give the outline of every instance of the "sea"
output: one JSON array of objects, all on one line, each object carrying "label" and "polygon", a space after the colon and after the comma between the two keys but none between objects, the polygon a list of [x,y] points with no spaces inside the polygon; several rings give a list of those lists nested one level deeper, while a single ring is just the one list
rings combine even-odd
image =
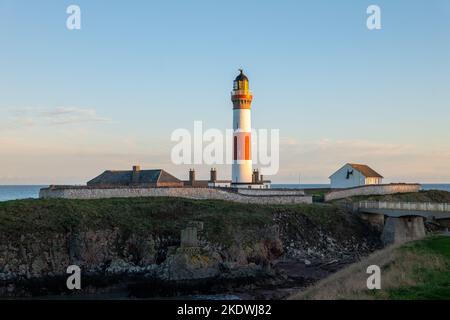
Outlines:
[{"label": "sea", "polygon": [[7,201],[12,200],[27,199],[32,198],[34,199],[39,197],[39,190],[49,186],[41,185],[0,185],[0,201]]},{"label": "sea", "polygon": [[[35,199],[39,197],[39,190],[49,186],[43,185],[0,185],[0,202],[5,201],[24,199]],[[273,188],[301,189],[330,188],[330,184],[272,184]],[[450,192],[450,183],[448,184],[422,184],[422,190],[441,190]]]}]

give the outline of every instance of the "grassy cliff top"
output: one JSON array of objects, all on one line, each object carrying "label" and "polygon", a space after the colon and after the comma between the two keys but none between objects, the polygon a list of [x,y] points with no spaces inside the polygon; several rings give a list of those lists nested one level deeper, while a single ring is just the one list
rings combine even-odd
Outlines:
[{"label": "grassy cliff top", "polygon": [[276,224],[274,217],[278,214],[294,218],[300,216],[304,217],[315,225],[339,233],[338,230],[351,229],[354,224],[348,213],[333,205],[262,205],[237,203],[217,200],[193,200],[177,198],[122,198],[87,200],[43,199],[10,201],[0,203],[0,234],[5,236],[14,237],[29,233],[61,233],[118,228],[121,232],[138,234],[170,235],[179,236],[179,232],[191,221],[203,221],[205,233],[208,239],[223,242],[236,230],[242,229],[253,233],[262,228]]},{"label": "grassy cliff top", "polygon": [[386,201],[415,202],[420,202],[443,203],[450,203],[450,192],[437,190],[431,190],[427,191],[422,191],[414,193],[402,193],[387,195],[362,196],[358,196],[340,200],[336,200],[335,202],[348,202],[349,200],[354,202],[357,201],[366,201],[364,200],[373,201]]}]

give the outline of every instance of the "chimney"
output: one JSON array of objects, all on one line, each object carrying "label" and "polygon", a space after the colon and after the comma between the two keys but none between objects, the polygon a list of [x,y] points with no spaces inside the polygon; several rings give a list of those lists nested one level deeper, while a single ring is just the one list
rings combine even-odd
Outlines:
[{"label": "chimney", "polygon": [[259,181],[258,182],[259,175],[259,171],[258,169],[254,169],[253,172],[252,179],[252,183],[258,183]]},{"label": "chimney", "polygon": [[260,175],[260,182],[264,182],[264,178],[263,175]]},{"label": "chimney", "polygon": [[194,185],[195,181],[195,171],[194,169],[190,169],[189,172],[189,180],[192,186]]},{"label": "chimney", "polygon": [[141,167],[138,165],[134,165],[132,168],[132,184],[139,184],[140,176]]},{"label": "chimney", "polygon": [[210,181],[213,182],[217,181],[217,172],[215,168],[212,168],[210,172]]}]

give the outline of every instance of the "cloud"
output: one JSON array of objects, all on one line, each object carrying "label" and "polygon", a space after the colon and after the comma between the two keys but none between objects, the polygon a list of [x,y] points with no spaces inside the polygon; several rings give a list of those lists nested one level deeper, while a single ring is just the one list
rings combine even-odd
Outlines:
[{"label": "cloud", "polygon": [[[145,168],[164,168],[178,177],[187,178],[188,166],[173,165],[170,160],[170,150],[172,146],[165,137],[147,137],[134,133],[127,134],[98,128],[86,128],[79,126],[69,129],[55,126],[45,131],[41,126],[53,120],[76,116],[79,121],[103,121],[95,112],[75,111],[73,107],[22,111],[18,113],[24,125],[39,126],[38,130],[16,130],[0,135],[0,181],[7,183],[83,183],[106,169],[128,169],[134,164],[140,164]],[[450,145],[410,141],[406,143],[358,139],[333,139],[327,138],[307,140],[280,137],[280,170],[276,176],[266,177],[276,183],[298,183],[300,175],[301,183],[327,183],[329,176],[346,162],[364,163],[369,165],[384,176],[386,182],[424,182],[434,183],[450,181]],[[231,171],[230,166],[218,166],[220,178],[229,179]],[[207,179],[209,166],[197,166],[199,176]]]},{"label": "cloud", "polygon": [[55,108],[15,108],[10,110],[12,121],[16,126],[23,127],[27,127],[43,125],[43,126],[54,125],[60,125],[81,123],[94,122],[111,122],[111,119],[97,115],[96,109],[87,108],[67,107],[57,107]]},{"label": "cloud", "polygon": [[342,165],[349,162],[368,164],[385,176],[387,182],[410,181],[450,181],[450,157],[449,146],[441,145],[421,145],[417,143],[397,143],[373,141],[358,139],[348,139],[344,140],[323,138],[318,140],[300,141],[290,138],[280,140],[280,170],[275,180],[297,182],[299,173],[302,177],[302,181],[306,183],[315,182],[327,182],[329,176]]}]

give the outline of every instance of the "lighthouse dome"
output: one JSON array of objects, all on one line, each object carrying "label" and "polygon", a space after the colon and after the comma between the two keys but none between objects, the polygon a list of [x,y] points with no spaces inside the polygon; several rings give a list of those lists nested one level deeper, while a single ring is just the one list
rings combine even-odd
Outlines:
[{"label": "lighthouse dome", "polygon": [[246,75],[244,74],[242,69],[238,70],[240,71],[240,74],[236,77],[235,81],[248,81],[248,79]]}]

